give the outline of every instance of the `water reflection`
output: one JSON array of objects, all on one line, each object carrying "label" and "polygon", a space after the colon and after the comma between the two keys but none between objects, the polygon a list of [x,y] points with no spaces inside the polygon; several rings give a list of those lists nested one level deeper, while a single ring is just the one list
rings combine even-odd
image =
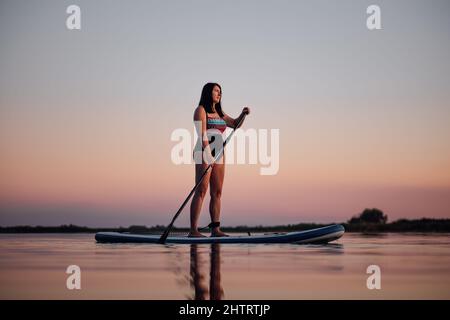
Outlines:
[{"label": "water reflection", "polygon": [[[140,244],[99,244],[92,242],[92,234],[0,234],[0,299],[174,299],[286,299],[290,300],[309,299],[433,299],[450,300],[450,234],[386,234],[382,237],[371,238],[359,233],[349,233],[339,241],[327,245],[253,244],[211,246],[207,243],[194,246],[178,244],[159,246]],[[65,289],[65,271],[69,264],[76,264],[88,272],[87,288],[75,292]],[[368,290],[366,286],[368,265],[377,264],[382,270],[382,290]]]},{"label": "water reflection", "polygon": [[221,284],[221,271],[220,244],[211,244],[209,255],[210,264],[209,273],[209,287],[208,284],[207,271],[208,273],[207,263],[205,263],[207,252],[202,252],[196,244],[192,244],[190,250],[190,283],[194,290],[194,299],[197,300],[220,300],[224,298],[224,291]]},{"label": "water reflection", "polygon": [[307,252],[312,252],[324,254],[329,255],[340,255],[344,254],[344,245],[339,243],[329,243],[325,244],[319,244],[313,245],[315,244],[307,245],[297,245],[300,247],[305,248],[309,251]]}]

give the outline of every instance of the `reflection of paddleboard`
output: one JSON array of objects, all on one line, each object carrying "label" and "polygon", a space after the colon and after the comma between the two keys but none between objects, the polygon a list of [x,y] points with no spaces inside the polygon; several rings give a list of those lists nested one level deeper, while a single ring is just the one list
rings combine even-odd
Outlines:
[{"label": "reflection of paddleboard", "polygon": [[[326,243],[338,239],[343,235],[345,231],[343,225],[331,225],[325,227],[296,232],[268,234],[264,235],[244,236],[214,237],[193,238],[185,237],[168,237],[165,243],[177,243],[181,244],[202,243],[289,243],[297,243],[301,244],[312,243]],[[161,235],[152,235],[136,234],[112,232],[100,232],[95,235],[95,239],[99,242],[104,243],[157,243]]]}]

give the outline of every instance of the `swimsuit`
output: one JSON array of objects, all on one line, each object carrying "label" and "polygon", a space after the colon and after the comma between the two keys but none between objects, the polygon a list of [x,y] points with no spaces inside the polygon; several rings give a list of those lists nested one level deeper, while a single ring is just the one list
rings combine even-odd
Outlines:
[{"label": "swimsuit", "polygon": [[[213,132],[207,133],[209,143],[211,144],[216,138],[221,139],[222,143],[220,144],[222,147],[223,143],[223,139],[222,135],[225,130],[226,130],[227,126],[226,122],[220,117],[210,117],[207,113],[207,119],[206,128],[207,130],[212,129],[217,129],[213,131],[217,130],[221,133]],[[204,150],[202,146],[201,141],[199,138],[193,152],[195,153],[195,151]],[[216,150],[211,148],[211,153],[214,158],[216,153]]]},{"label": "swimsuit", "polygon": [[209,117],[207,113],[207,130],[210,129],[216,129],[220,131],[222,133],[226,130],[227,126],[225,121],[221,118],[211,117]]}]

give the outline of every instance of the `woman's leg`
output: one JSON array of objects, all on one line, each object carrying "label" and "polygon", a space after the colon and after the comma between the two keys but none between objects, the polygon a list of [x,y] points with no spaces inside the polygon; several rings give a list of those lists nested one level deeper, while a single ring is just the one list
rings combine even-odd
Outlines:
[{"label": "woman's leg", "polygon": [[[216,222],[220,221],[221,199],[222,190],[224,178],[225,161],[224,158],[222,163],[218,163],[214,164],[211,174],[210,181],[210,194],[211,198],[209,210],[210,210],[211,221]],[[218,236],[226,234],[220,231],[220,227],[212,228],[212,235]]]},{"label": "woman's leg", "polygon": [[[190,234],[191,236],[200,235],[198,231],[198,221],[202,206],[204,198],[206,194],[211,174],[211,169],[205,176],[200,184],[197,188],[192,199],[190,209],[190,221],[191,219]],[[195,164],[195,178],[196,184],[199,180],[206,169],[208,165],[204,163],[202,164]]]}]

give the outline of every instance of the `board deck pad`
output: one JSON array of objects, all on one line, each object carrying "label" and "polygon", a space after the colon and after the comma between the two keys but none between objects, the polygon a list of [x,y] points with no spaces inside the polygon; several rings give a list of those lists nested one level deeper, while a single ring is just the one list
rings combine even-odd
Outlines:
[{"label": "board deck pad", "polygon": [[[244,235],[224,237],[210,237],[194,238],[175,236],[166,238],[166,243],[191,244],[228,243],[233,243],[237,244],[242,243],[294,243],[300,244],[317,243],[325,243],[339,239],[344,234],[345,230],[342,225],[335,224],[325,227],[301,231],[292,232],[252,235]],[[100,232],[95,235],[96,241],[100,243],[152,243],[157,244],[161,235],[152,235],[112,232]]]}]

